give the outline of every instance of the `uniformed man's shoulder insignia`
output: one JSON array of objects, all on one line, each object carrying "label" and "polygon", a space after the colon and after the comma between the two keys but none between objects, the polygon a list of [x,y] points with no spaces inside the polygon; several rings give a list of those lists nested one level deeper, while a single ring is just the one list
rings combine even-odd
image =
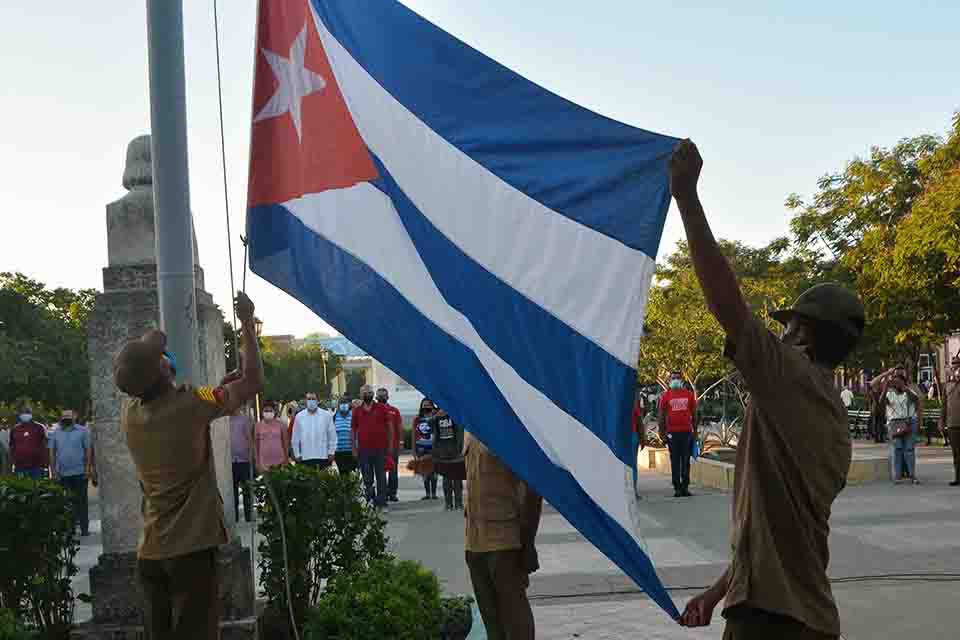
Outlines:
[{"label": "uniformed man's shoulder insignia", "polygon": [[223,387],[215,387],[204,386],[193,389],[193,392],[201,399],[211,404],[221,407],[224,405],[226,397],[226,393]]}]

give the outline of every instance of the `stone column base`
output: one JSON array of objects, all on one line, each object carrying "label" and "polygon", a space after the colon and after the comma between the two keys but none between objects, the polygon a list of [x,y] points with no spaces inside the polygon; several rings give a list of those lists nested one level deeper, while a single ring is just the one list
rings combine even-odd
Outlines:
[{"label": "stone column base", "polygon": [[[125,633],[124,629],[142,628],[143,622],[143,597],[136,578],[136,553],[101,554],[98,564],[90,569],[90,585],[93,608],[93,619],[85,628],[117,629],[117,633]],[[255,619],[254,589],[250,550],[242,546],[237,539],[230,544],[220,547],[218,560],[220,577],[219,592],[224,625],[229,625],[236,621]],[[78,636],[78,637],[127,639],[127,635]]]},{"label": "stone column base", "polygon": [[[70,640],[146,640],[143,627],[139,625],[116,625],[87,622],[75,626],[70,635]],[[259,629],[259,621],[257,617],[225,621],[220,624],[221,640],[259,640],[262,636]]]}]

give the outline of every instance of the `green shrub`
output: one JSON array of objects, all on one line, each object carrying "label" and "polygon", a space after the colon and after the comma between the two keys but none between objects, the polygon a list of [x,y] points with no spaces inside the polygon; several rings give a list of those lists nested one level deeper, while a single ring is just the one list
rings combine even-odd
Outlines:
[{"label": "green shrub", "polygon": [[439,582],[434,574],[416,562],[386,558],[374,561],[364,570],[338,575],[327,587],[316,607],[311,610],[305,632],[304,640],[378,640],[386,638],[409,640],[436,640],[440,635],[442,616]]},{"label": "green shrub", "polygon": [[466,637],[471,629],[473,618],[472,606],[474,599],[470,596],[456,596],[443,598],[441,602],[442,612],[442,637],[446,640],[454,640]]},{"label": "green shrub", "polygon": [[386,548],[385,523],[375,510],[365,504],[358,474],[339,474],[298,465],[270,470],[254,486],[260,517],[258,529],[264,538],[259,547],[260,589],[268,604],[267,618],[278,619],[287,616],[288,609],[284,577],[283,551],[279,517],[267,489],[267,481],[271,485],[282,508],[286,535],[292,604],[298,628],[303,627],[308,609],[319,601],[325,582],[338,575],[361,570],[372,560],[384,557]]},{"label": "green shrub", "polygon": [[72,501],[64,489],[55,483],[8,477],[0,477],[0,560],[0,609],[9,609],[17,619],[28,621],[48,639],[66,638],[72,625],[74,612],[74,596],[70,580],[78,573],[74,560],[79,548],[72,519]]},{"label": "green shrub", "polygon": [[12,610],[5,609],[0,609],[0,640],[36,640],[37,634],[18,621]]}]

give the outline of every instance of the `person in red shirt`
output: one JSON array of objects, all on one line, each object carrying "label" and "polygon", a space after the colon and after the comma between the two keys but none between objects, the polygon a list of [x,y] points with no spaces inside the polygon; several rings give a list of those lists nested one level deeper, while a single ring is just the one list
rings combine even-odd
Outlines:
[{"label": "person in red shirt", "polygon": [[689,484],[690,458],[696,436],[696,415],[697,403],[693,392],[684,387],[683,376],[678,372],[670,373],[669,388],[661,397],[659,407],[659,423],[661,437],[667,442],[670,453],[672,477],[676,497],[690,497]]},{"label": "person in red shirt", "polygon": [[37,480],[46,479],[49,459],[46,430],[42,425],[34,421],[31,409],[25,406],[18,411],[18,422],[11,431],[9,446],[11,460],[16,476]]},{"label": "person in red shirt", "polygon": [[402,430],[402,417],[399,410],[388,402],[389,398],[389,392],[385,387],[379,387],[376,393],[376,402],[383,407],[387,413],[390,421],[394,436],[390,442],[387,454],[392,457],[394,463],[387,474],[387,500],[391,502],[398,502],[399,470],[399,453],[401,446]]},{"label": "person in red shirt", "polygon": [[[354,446],[354,456],[359,462],[364,484],[367,501],[382,509],[386,508],[387,498],[387,488],[385,466],[388,447],[394,442],[393,420],[387,410],[379,403],[375,403],[373,389],[368,385],[364,385],[361,389],[362,404],[353,410],[351,424]],[[374,492],[374,480],[377,486]]]}]

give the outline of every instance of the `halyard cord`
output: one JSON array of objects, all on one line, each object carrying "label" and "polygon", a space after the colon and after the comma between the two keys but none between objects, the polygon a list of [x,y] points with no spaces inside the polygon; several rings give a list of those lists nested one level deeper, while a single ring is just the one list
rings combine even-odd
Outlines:
[{"label": "halyard cord", "polygon": [[[219,39],[217,0],[212,0],[217,74],[217,84],[222,167],[226,228],[231,296],[231,303],[236,298],[232,252],[232,237],[230,219],[225,148],[224,117],[222,94],[222,78]],[[284,580],[290,625],[296,640],[300,640],[293,609],[289,573],[289,562],[283,510],[268,478],[265,474],[262,478],[269,497],[273,504],[279,521],[283,556]],[[252,575],[256,576],[255,543],[257,528],[255,516],[251,529],[251,561],[253,566]],[[233,310],[233,331],[234,351],[239,367],[239,339],[237,333],[236,308],[231,304]],[[247,240],[241,237],[244,247],[244,266],[242,284],[242,290],[245,291],[247,267]]]}]

